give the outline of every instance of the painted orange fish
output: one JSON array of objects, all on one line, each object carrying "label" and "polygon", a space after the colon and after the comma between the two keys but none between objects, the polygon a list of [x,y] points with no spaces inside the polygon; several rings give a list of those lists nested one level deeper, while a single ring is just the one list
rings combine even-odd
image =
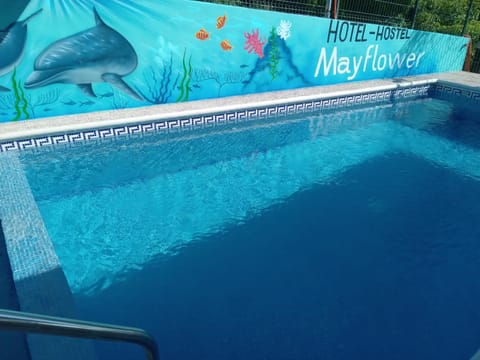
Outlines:
[{"label": "painted orange fish", "polygon": [[227,18],[226,14],[222,15],[224,16],[220,16],[217,18],[216,27],[218,29],[219,29],[223,28],[226,22]]},{"label": "painted orange fish", "polygon": [[222,40],[220,44],[221,48],[225,51],[229,51],[233,49],[233,47],[230,43],[229,40]]},{"label": "painted orange fish", "polygon": [[209,33],[203,28],[201,29],[195,33],[195,37],[201,41],[206,40],[210,38],[210,33]]}]

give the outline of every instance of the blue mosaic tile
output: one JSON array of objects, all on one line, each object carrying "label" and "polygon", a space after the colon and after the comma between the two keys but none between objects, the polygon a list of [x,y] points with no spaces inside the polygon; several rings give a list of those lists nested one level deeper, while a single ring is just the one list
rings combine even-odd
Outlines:
[{"label": "blue mosaic tile", "polygon": [[[43,271],[49,271],[61,266],[50,240],[26,178],[16,153],[10,152],[0,156],[0,215],[2,219],[7,248],[11,263],[13,278],[17,281],[38,275]],[[33,260],[26,263],[25,258]],[[42,253],[46,256],[35,256]],[[43,144],[43,141],[38,143]]]}]

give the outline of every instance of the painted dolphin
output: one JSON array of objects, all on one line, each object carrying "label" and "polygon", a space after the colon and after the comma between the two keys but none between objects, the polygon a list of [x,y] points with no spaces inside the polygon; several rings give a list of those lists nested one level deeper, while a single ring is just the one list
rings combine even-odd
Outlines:
[{"label": "painted dolphin", "polygon": [[[40,13],[43,9],[40,9],[22,21],[15,22],[11,24],[5,29],[0,31],[0,76],[5,75],[14,69],[18,64],[20,62],[24,52],[27,35],[27,23],[34,17]],[[0,86],[0,92],[10,91],[9,89],[2,86]]]},{"label": "painted dolphin", "polygon": [[56,83],[66,83],[75,84],[85,93],[90,96],[96,97],[92,87],[92,83],[101,82],[108,82],[137,100],[144,100],[121,78],[135,71],[137,64],[137,55],[131,44],[119,33],[104,23],[94,7],[93,10],[96,26],[57,41],[49,46],[35,59],[34,70],[25,82],[25,88],[36,88]]}]

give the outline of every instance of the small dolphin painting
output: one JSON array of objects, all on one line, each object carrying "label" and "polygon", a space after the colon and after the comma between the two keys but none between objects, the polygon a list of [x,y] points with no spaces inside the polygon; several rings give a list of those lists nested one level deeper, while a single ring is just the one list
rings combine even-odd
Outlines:
[{"label": "small dolphin painting", "polygon": [[64,83],[75,84],[87,95],[96,97],[92,87],[92,83],[105,82],[109,83],[137,100],[144,100],[121,78],[135,71],[137,64],[137,55],[132,45],[119,33],[104,23],[94,7],[93,12],[96,26],[57,41],[48,46],[35,60],[34,70],[25,82],[25,88],[36,88],[56,83]]},{"label": "small dolphin painting", "polygon": [[[20,62],[24,53],[27,34],[27,23],[42,11],[42,9],[40,9],[22,21],[18,21],[11,24],[5,29],[0,31],[0,76],[4,75],[12,71]],[[11,91],[7,88],[0,85],[0,92],[6,92]]]}]

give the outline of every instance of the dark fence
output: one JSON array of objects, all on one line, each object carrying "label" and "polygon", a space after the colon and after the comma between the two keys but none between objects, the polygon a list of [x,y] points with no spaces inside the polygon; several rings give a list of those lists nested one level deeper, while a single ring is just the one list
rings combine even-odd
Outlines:
[{"label": "dark fence", "polygon": [[409,0],[386,1],[386,0],[363,1],[353,0],[343,0],[336,3],[338,8],[337,11],[337,18],[347,20],[383,24],[406,27],[412,27],[415,11],[415,3]]},{"label": "dark fence", "polygon": [[286,0],[280,0],[276,1],[268,0],[198,0],[200,1],[210,2],[251,8],[276,11],[296,14],[300,14],[323,17],[324,16],[329,16],[326,12],[327,4],[328,0],[306,0],[302,1]]},{"label": "dark fence", "polygon": [[413,23],[415,3],[410,0],[371,0],[367,1],[363,0],[302,0],[300,1],[288,0],[207,0],[206,1],[231,5],[260,9],[324,17],[328,17],[354,21],[396,25],[410,27]]},{"label": "dark fence", "polygon": [[470,70],[471,72],[480,73],[480,44],[477,44],[476,50],[475,48],[472,62]]}]

